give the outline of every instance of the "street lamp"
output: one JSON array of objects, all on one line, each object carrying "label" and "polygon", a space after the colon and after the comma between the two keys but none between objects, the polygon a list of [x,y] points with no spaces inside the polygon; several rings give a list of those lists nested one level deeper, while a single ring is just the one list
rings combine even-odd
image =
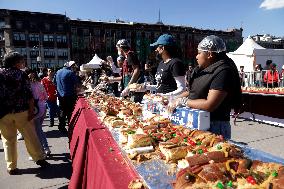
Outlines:
[{"label": "street lamp", "polygon": [[[37,63],[36,69],[37,67],[37,69],[40,68],[41,69],[42,68],[41,63],[42,59],[41,54],[41,46],[39,45],[36,46],[35,47],[34,45],[33,50],[38,49],[39,53],[36,59]],[[41,67],[38,66],[39,64],[40,66]]]}]

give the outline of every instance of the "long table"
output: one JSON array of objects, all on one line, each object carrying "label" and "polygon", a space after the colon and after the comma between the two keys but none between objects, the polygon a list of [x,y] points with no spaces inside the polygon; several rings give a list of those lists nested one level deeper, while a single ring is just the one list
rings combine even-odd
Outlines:
[{"label": "long table", "polygon": [[72,161],[72,166],[73,170],[69,185],[69,189],[73,189],[88,188],[93,189],[106,188],[111,189],[124,188],[128,188],[128,185],[132,180],[140,178],[132,166],[128,164],[108,129],[99,121],[96,114],[89,106],[85,99],[81,97],[78,100],[69,125],[70,153]]},{"label": "long table", "polygon": [[[129,183],[133,180],[139,179],[141,175],[148,185],[152,186],[150,181],[164,183],[165,181],[165,176],[158,176],[159,180],[153,178],[153,180],[147,181],[146,177],[151,171],[154,177],[157,173],[151,163],[147,162],[145,164],[145,171],[149,166],[151,169],[147,170],[147,174],[143,175],[139,169],[133,167],[125,157],[121,151],[111,132],[104,126],[98,118],[96,113],[88,104],[84,98],[79,98],[76,105],[72,118],[69,124],[70,154],[72,161],[72,166],[73,170],[69,185],[69,189],[78,189],[82,188],[99,189],[119,189],[128,188]],[[258,159],[263,161],[280,163],[284,164],[284,160],[282,159],[252,148],[238,144],[235,144],[242,148],[246,156],[252,159]],[[140,169],[144,168],[142,163]],[[150,187],[153,188],[162,188],[160,187]]]},{"label": "long table", "polygon": [[242,95],[243,97],[244,103],[246,104],[245,109],[245,111],[258,114],[272,117],[277,118],[284,119],[284,113],[283,109],[284,105],[284,95],[279,95],[256,93],[244,93],[244,91]]},{"label": "long table", "polygon": [[242,95],[243,99],[244,107],[243,111],[248,113],[241,114],[241,116],[247,118],[251,118],[258,121],[269,123],[280,126],[284,126],[284,113],[283,109],[284,105],[284,95],[271,94],[255,93],[243,92]]}]

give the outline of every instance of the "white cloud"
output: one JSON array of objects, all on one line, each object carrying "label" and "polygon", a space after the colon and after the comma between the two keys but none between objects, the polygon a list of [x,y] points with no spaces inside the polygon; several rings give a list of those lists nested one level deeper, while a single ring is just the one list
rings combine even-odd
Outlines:
[{"label": "white cloud", "polygon": [[268,9],[269,10],[273,9],[284,8],[284,0],[265,0],[261,3],[260,8]]}]

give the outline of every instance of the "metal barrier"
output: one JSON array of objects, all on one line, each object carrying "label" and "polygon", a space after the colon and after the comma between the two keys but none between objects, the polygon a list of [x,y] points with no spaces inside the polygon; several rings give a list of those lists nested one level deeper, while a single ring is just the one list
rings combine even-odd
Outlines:
[{"label": "metal barrier", "polygon": [[[284,87],[283,75],[276,71],[278,78],[279,79],[274,82],[273,80],[275,78],[273,77],[272,76],[272,83],[264,82],[264,77],[269,74],[269,73],[267,72],[272,70],[265,70],[261,71],[245,72],[239,72],[241,86],[246,87],[271,87]],[[270,74],[273,76],[274,76],[275,73],[272,71]]]}]

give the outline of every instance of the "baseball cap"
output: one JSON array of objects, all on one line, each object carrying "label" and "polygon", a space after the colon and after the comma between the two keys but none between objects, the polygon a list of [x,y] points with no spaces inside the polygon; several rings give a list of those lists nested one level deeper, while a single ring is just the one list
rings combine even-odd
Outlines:
[{"label": "baseball cap", "polygon": [[69,67],[70,67],[75,64],[76,64],[75,61],[69,61],[65,63],[64,66]]},{"label": "baseball cap", "polygon": [[214,35],[210,35],[210,36],[205,37],[199,44],[197,49],[201,51],[208,51],[220,53],[221,52],[226,51],[226,46],[223,40],[219,37]]},{"label": "baseball cap", "polygon": [[166,34],[164,34],[160,36],[157,40],[157,41],[149,45],[153,47],[156,46],[160,45],[173,46],[176,44],[172,35]]}]

